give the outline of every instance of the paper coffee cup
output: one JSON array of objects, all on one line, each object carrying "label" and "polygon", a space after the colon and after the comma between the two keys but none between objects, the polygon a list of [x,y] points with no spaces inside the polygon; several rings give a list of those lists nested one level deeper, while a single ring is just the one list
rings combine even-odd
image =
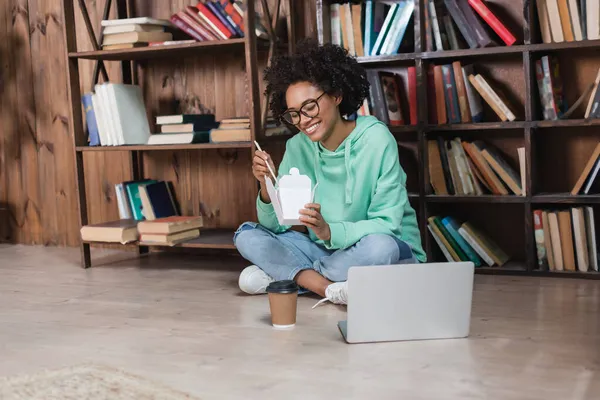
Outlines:
[{"label": "paper coffee cup", "polygon": [[277,329],[290,329],[294,327],[296,322],[297,299],[299,288],[293,280],[273,281],[266,289],[269,299],[271,314],[272,326]]}]

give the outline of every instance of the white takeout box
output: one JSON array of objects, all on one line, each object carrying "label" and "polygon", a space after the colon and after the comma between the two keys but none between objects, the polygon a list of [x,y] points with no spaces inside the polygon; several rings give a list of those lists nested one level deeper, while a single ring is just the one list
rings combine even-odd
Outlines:
[{"label": "white takeout box", "polygon": [[280,225],[301,225],[300,218],[300,210],[304,209],[306,204],[311,203],[314,197],[314,191],[311,180],[308,176],[300,174],[298,168],[291,168],[288,175],[284,175],[279,179],[278,188],[275,188],[269,176],[265,177],[268,192]]}]

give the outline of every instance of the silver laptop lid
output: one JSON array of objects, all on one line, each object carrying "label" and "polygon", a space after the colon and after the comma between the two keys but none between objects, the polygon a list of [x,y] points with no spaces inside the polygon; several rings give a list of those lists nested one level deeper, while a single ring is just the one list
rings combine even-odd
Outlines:
[{"label": "silver laptop lid", "polygon": [[469,332],[474,272],[474,265],[470,262],[459,262],[455,263],[432,263],[383,266],[353,267],[349,269],[348,284],[348,311],[347,340],[353,342],[409,340],[467,337]]}]

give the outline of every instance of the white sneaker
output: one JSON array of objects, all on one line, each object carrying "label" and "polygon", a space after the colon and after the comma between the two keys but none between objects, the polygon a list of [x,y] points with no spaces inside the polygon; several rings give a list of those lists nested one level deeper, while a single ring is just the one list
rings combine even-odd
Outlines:
[{"label": "white sneaker", "polygon": [[239,277],[238,284],[240,289],[244,292],[248,294],[265,294],[267,286],[275,280],[265,273],[265,272],[255,265],[250,266],[245,268],[241,273]]},{"label": "white sneaker", "polygon": [[334,304],[347,305],[348,301],[348,287],[347,282],[337,282],[333,283],[326,288],[325,294],[325,298],[324,298],[318,302],[312,307],[313,309],[323,303],[329,301]]}]

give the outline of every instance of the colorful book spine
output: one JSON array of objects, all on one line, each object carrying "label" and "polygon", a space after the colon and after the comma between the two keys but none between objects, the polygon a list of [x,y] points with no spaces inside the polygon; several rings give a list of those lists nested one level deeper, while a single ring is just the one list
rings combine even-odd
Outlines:
[{"label": "colorful book spine", "polygon": [[516,42],[516,38],[514,36],[499,20],[489,9],[481,0],[467,0],[473,9],[477,12],[505,43],[507,46],[511,46]]},{"label": "colorful book spine", "polygon": [[410,125],[417,125],[418,121],[417,108],[417,84],[416,67],[408,67],[408,86],[410,117]]},{"label": "colorful book spine", "polygon": [[543,214],[542,210],[534,210],[533,219],[534,217],[534,232],[537,254],[537,262],[539,270],[548,270],[548,260],[545,243],[543,224]]},{"label": "colorful book spine", "polygon": [[[369,56],[371,53],[373,30],[373,0],[367,0],[364,4],[364,16],[365,14],[364,27],[363,50],[365,56]],[[330,5],[333,9],[334,4]]]}]

